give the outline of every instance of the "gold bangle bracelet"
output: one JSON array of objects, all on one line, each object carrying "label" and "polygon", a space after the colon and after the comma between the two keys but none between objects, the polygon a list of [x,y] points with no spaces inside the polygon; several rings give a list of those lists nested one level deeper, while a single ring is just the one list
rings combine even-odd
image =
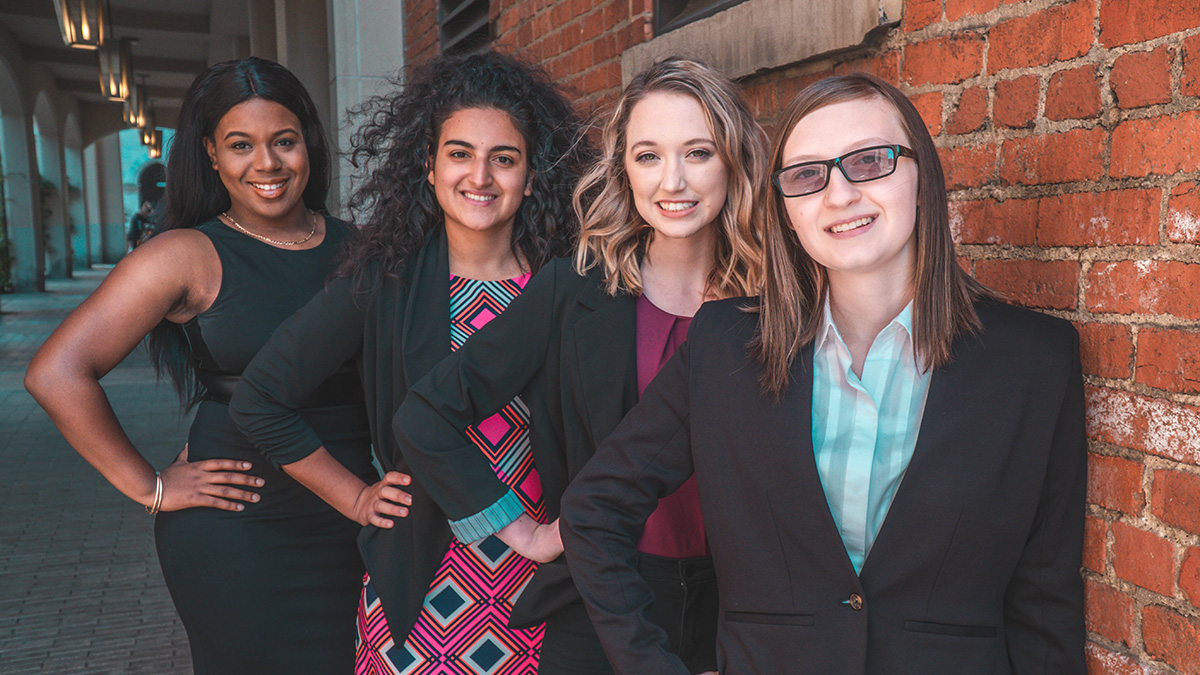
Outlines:
[{"label": "gold bangle bracelet", "polygon": [[155,497],[151,506],[145,507],[147,512],[151,515],[156,515],[160,510],[163,498],[163,482],[159,471],[155,471],[156,481]]}]

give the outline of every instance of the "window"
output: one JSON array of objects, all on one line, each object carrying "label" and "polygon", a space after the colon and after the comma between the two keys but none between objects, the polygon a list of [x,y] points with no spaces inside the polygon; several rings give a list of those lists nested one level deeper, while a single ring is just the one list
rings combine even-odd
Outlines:
[{"label": "window", "polygon": [[655,35],[661,35],[692,22],[697,21],[744,2],[746,0],[655,0],[654,11],[654,29]]},{"label": "window", "polygon": [[782,67],[824,54],[829,54],[855,47],[880,28],[896,24],[900,18],[904,0],[655,0],[656,9],[674,3],[684,11],[666,23],[667,32],[658,32],[654,38],[626,49],[621,58],[623,84],[627,84],[634,75],[665,55],[679,55],[702,59],[731,78],[738,79],[760,70]]},{"label": "window", "polygon": [[438,17],[441,45],[443,53],[478,51],[492,41],[489,0],[438,0]]}]

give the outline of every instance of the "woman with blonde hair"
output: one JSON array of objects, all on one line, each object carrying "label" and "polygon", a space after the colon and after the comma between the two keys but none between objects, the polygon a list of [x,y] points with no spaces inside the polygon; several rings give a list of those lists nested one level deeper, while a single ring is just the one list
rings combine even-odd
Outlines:
[{"label": "woman with blonde hair", "polygon": [[[570,482],[685,338],[693,315],[705,301],[758,292],[762,251],[759,206],[765,203],[764,140],[737,87],[713,69],[692,60],[669,57],[636,76],[618,100],[604,128],[602,158],[584,176],[574,195],[582,225],[576,256],[552,262],[531,281],[524,294],[466,345],[416,384],[395,417],[395,430],[415,475],[455,499],[441,505],[452,519],[465,519],[489,508],[491,502],[462,488],[460,450],[469,442],[461,430],[484,419],[518,393],[528,410],[533,436],[533,453],[551,528],[556,533],[560,498]],[[696,486],[686,485],[660,501],[638,544],[637,567],[655,592],[650,612],[656,631],[694,674],[716,668],[717,595]],[[539,673],[600,673],[612,671],[562,557],[540,567],[514,608],[511,625],[547,624]]]},{"label": "woman with blonde hair", "polygon": [[776,193],[766,235],[768,253],[763,296],[709,303],[696,318],[689,340],[582,472],[562,499],[563,536],[573,572],[605,644],[619,650],[619,673],[689,673],[646,622],[646,587],[630,564],[640,528],[661,498],[686,481],[698,482],[721,595],[720,672],[725,675],[804,672],[879,675],[1046,673],[1083,675],[1083,591],[1080,570],[1086,476],[1083,392],[1077,335],[1069,322],[1004,304],[957,265],[949,224],[945,183],[936,148],[915,107],[895,86],[861,73],[824,79],[800,93],[784,112],[774,136],[770,163]]}]

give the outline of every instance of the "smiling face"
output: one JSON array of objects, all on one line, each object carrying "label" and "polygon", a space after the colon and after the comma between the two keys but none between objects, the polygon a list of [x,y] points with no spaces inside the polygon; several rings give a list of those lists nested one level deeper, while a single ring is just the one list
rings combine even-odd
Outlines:
[{"label": "smiling face", "polygon": [[510,231],[523,198],[532,194],[528,171],[526,141],[506,112],[490,108],[466,108],[453,113],[443,123],[428,177],[445,216],[445,226],[450,233],[483,232],[498,234],[494,228]]},{"label": "smiling face", "polygon": [[627,125],[624,163],[636,210],[658,236],[683,239],[699,235],[711,235],[714,223],[725,203],[728,190],[728,169],[718,154],[712,131],[697,100],[690,95],[668,92],[651,92],[632,107]]},{"label": "smiling face", "polygon": [[220,120],[211,138],[204,139],[206,149],[231,199],[230,215],[238,222],[260,226],[288,226],[292,219],[304,216],[303,194],[309,179],[308,151],[302,134],[300,121],[293,113],[279,103],[254,97],[234,106]]},{"label": "smiling face", "polygon": [[[916,260],[916,213],[918,172],[915,160],[902,156],[892,175],[871,182],[850,183],[840,171],[833,169],[825,190],[810,195],[783,199],[791,225],[806,252],[828,271],[831,280],[842,274],[879,274],[880,283],[913,283]],[[890,103],[877,96],[832,104],[815,110],[799,120],[788,136],[782,153],[782,166],[788,166],[807,161],[832,159],[866,147],[892,144],[913,145],[905,132],[899,114]]]}]

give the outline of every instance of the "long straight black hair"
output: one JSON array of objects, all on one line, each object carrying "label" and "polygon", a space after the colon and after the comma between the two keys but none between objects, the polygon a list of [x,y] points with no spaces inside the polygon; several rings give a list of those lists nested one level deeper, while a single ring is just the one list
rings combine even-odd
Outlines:
[{"label": "long straight black hair", "polygon": [[[190,228],[213,219],[231,207],[230,197],[205,148],[204,139],[212,137],[222,118],[235,106],[248,100],[258,98],[281,104],[298,118],[307,150],[310,177],[301,197],[306,207],[317,212],[325,212],[329,185],[330,161],[326,137],[315,106],[304,86],[294,74],[275,62],[255,57],[215,64],[196,77],[184,97],[167,161],[163,214],[154,230],[155,235],[173,229]],[[164,320],[149,333],[147,347],[158,374],[168,376],[186,408],[198,402],[201,392],[190,366],[191,352],[181,326]]]}]

